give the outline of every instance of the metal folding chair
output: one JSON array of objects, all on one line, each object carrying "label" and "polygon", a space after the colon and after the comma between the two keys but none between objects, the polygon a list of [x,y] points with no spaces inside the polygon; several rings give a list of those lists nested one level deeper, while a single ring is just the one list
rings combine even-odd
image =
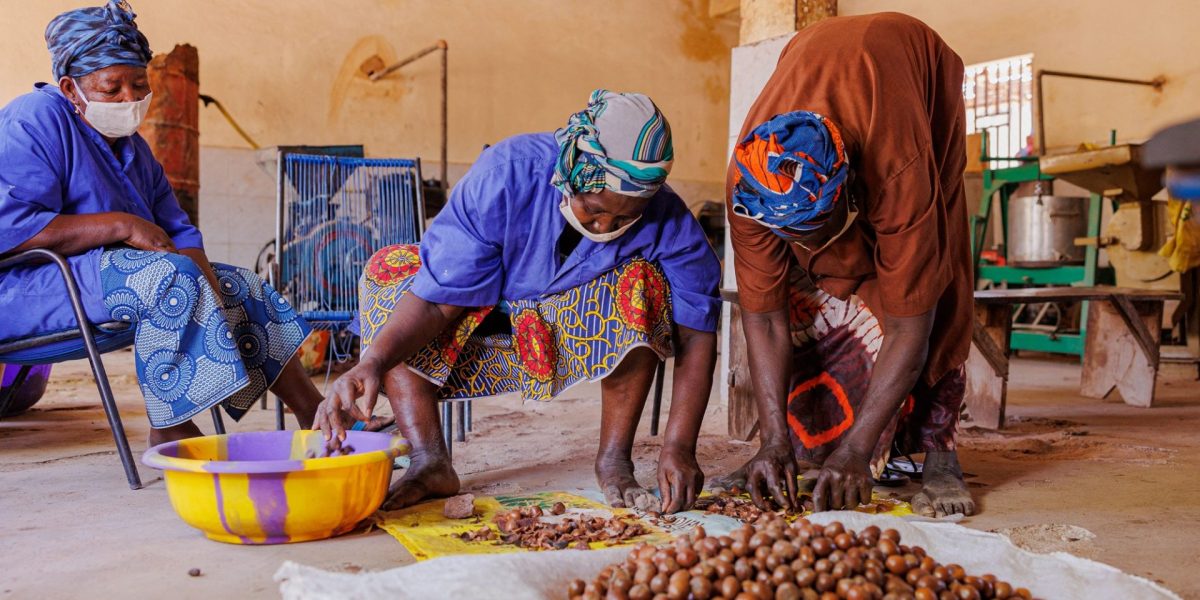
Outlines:
[{"label": "metal folding chair", "polygon": [[[10,389],[0,396],[0,414],[4,413],[16,392],[24,381],[33,365],[57,363],[86,357],[89,361],[101,399],[130,488],[136,490],[143,486],[133,458],[100,354],[124,348],[133,345],[135,330],[129,323],[113,322],[95,325],[89,322],[78,287],[69,265],[63,256],[45,249],[32,249],[0,260],[0,270],[35,260],[47,260],[57,266],[64,280],[68,297],[76,317],[77,328],[0,343],[0,363],[22,365]],[[211,411],[217,433],[225,433],[224,424],[217,406]]]},{"label": "metal folding chair", "polygon": [[[443,439],[448,454],[453,455],[453,445],[455,441],[463,442],[466,438],[466,433],[472,430],[472,406],[470,400],[442,401],[441,414],[441,420]],[[666,361],[659,361],[655,375],[655,381],[651,393],[651,407],[650,436],[657,436],[659,432],[661,407],[666,366]]]}]

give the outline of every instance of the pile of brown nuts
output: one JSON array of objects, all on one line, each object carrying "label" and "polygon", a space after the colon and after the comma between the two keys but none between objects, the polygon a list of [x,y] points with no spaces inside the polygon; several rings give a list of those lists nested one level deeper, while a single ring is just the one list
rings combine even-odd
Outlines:
[{"label": "pile of brown nuts", "polygon": [[727,496],[723,495],[700,499],[697,503],[696,508],[705,510],[708,514],[717,514],[737,519],[744,522],[755,522],[765,513],[749,500],[735,496]]},{"label": "pile of brown nuts", "polygon": [[1030,592],[989,575],[969,576],[960,565],[939,563],[919,547],[902,545],[898,531],[870,526],[857,533],[836,522],[822,527],[801,518],[790,524],[777,514],[766,513],[753,523],[748,523],[727,536],[709,537],[701,527],[669,544],[656,547],[645,544],[635,546],[624,563],[607,566],[592,583],[574,579],[567,589],[570,600],[598,600],[604,598],[639,600],[704,600],[720,598],[740,600],[980,600],[1031,599]]},{"label": "pile of brown nuts", "polygon": [[[813,511],[813,504],[811,496],[802,496],[801,512],[793,513],[778,509],[773,501],[766,499],[775,510],[765,511],[755,506],[751,500],[735,495],[720,495],[702,498],[696,502],[696,509],[705,511],[710,514],[717,514],[737,519],[745,523],[751,523],[757,521],[764,513],[772,513],[787,516],[804,514]],[[869,514],[886,513],[894,509],[897,503],[893,500],[887,499],[879,499],[866,504],[859,505],[851,510]]]},{"label": "pile of brown nuts", "polygon": [[[631,515],[616,515],[610,518],[596,517],[566,517],[555,522],[546,522],[541,519],[546,513],[540,506],[532,505],[514,509],[497,514],[493,519],[497,532],[486,526],[478,530],[456,535],[464,541],[487,541],[499,538],[499,543],[532,549],[588,549],[591,542],[603,542],[614,545],[651,532]],[[563,515],[566,511],[566,506],[559,502],[551,508],[550,515]]]}]

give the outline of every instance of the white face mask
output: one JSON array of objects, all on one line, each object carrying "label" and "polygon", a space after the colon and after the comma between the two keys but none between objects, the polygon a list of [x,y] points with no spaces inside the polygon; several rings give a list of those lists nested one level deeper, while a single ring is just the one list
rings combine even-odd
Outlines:
[{"label": "white face mask", "polygon": [[153,93],[148,93],[142,100],[131,102],[111,102],[89,101],[77,82],[75,82],[77,95],[81,98],[85,105],[84,116],[91,125],[102,135],[108,138],[121,138],[133,135],[138,129],[148,112]]},{"label": "white face mask", "polygon": [[592,232],[585,227],[580,221],[570,205],[571,199],[564,195],[563,199],[560,203],[560,211],[569,224],[584,237],[594,242],[602,243],[614,240],[621,236],[640,220],[640,216],[629,223],[611,232],[602,234]]}]

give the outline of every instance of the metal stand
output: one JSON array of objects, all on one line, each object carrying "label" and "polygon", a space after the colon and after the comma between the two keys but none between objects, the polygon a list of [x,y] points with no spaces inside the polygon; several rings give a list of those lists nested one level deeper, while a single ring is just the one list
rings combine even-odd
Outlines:
[{"label": "metal stand", "polygon": [[442,412],[442,431],[445,445],[448,457],[452,459],[453,453],[453,444],[454,440],[453,431],[453,407],[451,402],[447,401],[443,401],[441,406]]},{"label": "metal stand", "polygon": [[658,436],[663,389],[663,385],[665,374],[665,361],[659,361],[656,371],[655,378],[655,384],[653,392],[652,415],[651,414],[650,436]]},{"label": "metal stand", "polygon": [[226,431],[221,413],[220,412],[220,406],[219,404],[211,409],[211,414],[215,431],[219,435],[224,435]]},{"label": "metal stand", "polygon": [[[1005,254],[1007,260],[1008,236],[1008,202],[1020,184],[1030,182],[1051,182],[1055,177],[1042,173],[1036,157],[1004,158],[987,156],[988,141],[987,132],[983,132],[981,163],[985,165],[982,173],[983,191],[978,213],[971,217],[971,241],[976,280],[987,280],[997,284],[1024,286],[1090,286],[1113,283],[1115,279],[1111,267],[1102,268],[1098,266],[1098,245],[1087,245],[1085,252],[1085,264],[1043,268],[1026,268],[1003,265],[983,264],[981,256],[985,244],[983,239],[988,229],[991,217],[994,197],[998,195]],[[1088,305],[1083,303],[1080,331],[1076,333],[1062,333],[1050,331],[1012,331],[1011,349],[1070,354],[1083,357]],[[1101,230],[1102,197],[1092,193],[1089,204],[1087,236],[1092,239],[1099,239]],[[989,169],[986,165],[994,161],[1018,161],[1024,164],[1011,168]]]},{"label": "metal stand", "polygon": [[454,406],[456,417],[455,437],[456,441],[462,442],[466,442],[466,429],[465,406],[465,402],[455,402]]}]

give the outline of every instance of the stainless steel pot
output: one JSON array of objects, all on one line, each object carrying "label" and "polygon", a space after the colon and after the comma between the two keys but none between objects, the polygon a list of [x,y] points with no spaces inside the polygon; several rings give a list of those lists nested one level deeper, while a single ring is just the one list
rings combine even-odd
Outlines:
[{"label": "stainless steel pot", "polygon": [[1012,197],[1008,202],[1008,245],[1007,260],[1010,265],[1029,268],[1048,267],[1085,263],[1085,247],[1074,245],[1075,238],[1087,236],[1087,214],[1089,197],[1035,196]]}]

